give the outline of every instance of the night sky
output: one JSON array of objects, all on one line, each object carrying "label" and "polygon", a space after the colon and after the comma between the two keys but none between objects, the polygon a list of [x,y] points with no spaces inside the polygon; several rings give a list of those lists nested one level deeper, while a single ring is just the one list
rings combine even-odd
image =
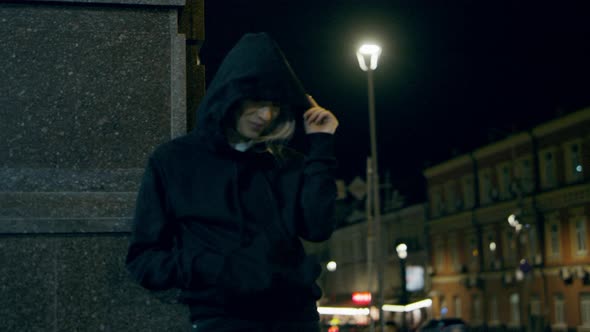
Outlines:
[{"label": "night sky", "polygon": [[535,125],[590,105],[590,11],[583,1],[370,1],[301,0],[297,1],[210,1],[205,2],[206,40],[201,52],[201,61],[206,67],[207,83],[211,80],[224,56],[244,33],[266,31],[278,42],[305,87],[321,105],[333,111],[340,121],[337,137],[337,155],[340,162],[339,177],[349,182],[356,176],[365,177],[366,157],[370,153],[366,73],[360,70],[355,53],[363,41],[377,41],[383,50],[375,76],[377,133],[381,179],[389,170],[392,183],[410,203],[425,201],[425,182],[422,175],[423,169],[503,138],[509,133],[529,129]]}]

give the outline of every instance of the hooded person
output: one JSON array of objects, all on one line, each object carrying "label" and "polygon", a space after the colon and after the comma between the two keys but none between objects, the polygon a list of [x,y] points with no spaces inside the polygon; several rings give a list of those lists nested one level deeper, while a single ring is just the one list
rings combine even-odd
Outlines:
[{"label": "hooded person", "polygon": [[[318,315],[316,301],[322,296],[316,281],[322,269],[315,259],[305,253],[300,238],[315,242],[328,240],[334,228],[333,213],[336,191],[333,173],[337,164],[333,150],[334,134],[339,122],[331,112],[319,106],[304,90],[275,42],[265,33],[245,35],[226,56],[197,111],[197,125],[192,132],[161,145],[149,157],[138,195],[126,267],[139,284],[150,290],[180,289],[179,300],[188,306],[193,329],[199,331],[318,331]],[[298,122],[302,122],[307,142],[307,150],[304,155],[286,146]]]}]

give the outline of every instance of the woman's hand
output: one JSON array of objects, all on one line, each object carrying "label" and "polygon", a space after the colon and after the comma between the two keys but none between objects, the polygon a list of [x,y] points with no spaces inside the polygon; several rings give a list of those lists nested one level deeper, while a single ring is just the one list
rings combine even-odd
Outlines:
[{"label": "woman's hand", "polygon": [[306,95],[312,107],[305,112],[303,116],[304,118],[304,129],[307,134],[318,133],[323,133],[334,134],[339,123],[337,119],[334,114],[320,106],[317,103],[310,95]]}]

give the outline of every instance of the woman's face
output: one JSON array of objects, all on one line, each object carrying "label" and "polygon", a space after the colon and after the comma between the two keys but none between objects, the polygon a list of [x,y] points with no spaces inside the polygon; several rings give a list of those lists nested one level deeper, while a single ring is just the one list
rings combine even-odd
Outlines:
[{"label": "woman's face", "polygon": [[274,120],[278,117],[280,110],[279,106],[269,101],[259,101],[247,100],[242,103],[241,108],[237,113],[236,126],[236,130],[243,139],[251,140],[257,138],[267,129],[273,124]]}]

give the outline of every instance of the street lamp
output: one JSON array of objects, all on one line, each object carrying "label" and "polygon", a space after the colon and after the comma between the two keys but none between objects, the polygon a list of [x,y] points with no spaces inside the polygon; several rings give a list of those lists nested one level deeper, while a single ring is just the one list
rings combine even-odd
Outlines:
[{"label": "street lamp", "polygon": [[[407,246],[404,242],[396,246],[396,251],[400,260],[400,270],[401,288],[402,294],[401,292],[400,304],[404,306],[408,304],[406,284],[406,259],[408,255],[407,250]],[[406,331],[406,312],[402,312],[402,326],[401,331],[404,332]]]},{"label": "street lamp", "polygon": [[[375,245],[376,249],[377,277],[377,289],[378,293],[377,300],[377,306],[379,309],[379,316],[381,324],[381,331],[385,330],[385,322],[383,316],[384,293],[383,292],[383,277],[384,269],[381,239],[380,204],[378,164],[376,135],[375,112],[374,90],[373,81],[373,72],[377,67],[379,57],[381,53],[381,47],[375,44],[364,44],[357,50],[357,58],[361,69],[367,72],[368,88],[368,99],[371,149],[371,162],[367,164],[367,173],[372,175],[367,182],[372,192],[373,204],[372,208],[374,219],[374,233],[376,237]],[[372,243],[371,237],[373,233],[371,229],[372,226],[368,217],[368,245]],[[367,215],[371,217],[370,208],[368,205]],[[369,275],[367,280],[371,280]]]}]

